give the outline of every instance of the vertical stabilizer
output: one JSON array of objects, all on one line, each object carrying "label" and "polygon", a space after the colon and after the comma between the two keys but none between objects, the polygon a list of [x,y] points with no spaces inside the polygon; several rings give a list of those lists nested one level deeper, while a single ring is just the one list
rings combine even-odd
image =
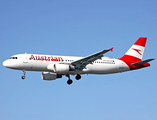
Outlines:
[{"label": "vertical stabilizer", "polygon": [[132,46],[125,54],[122,58],[119,59],[125,62],[133,63],[136,62],[140,62],[141,61],[143,56],[146,43],[147,39],[146,37],[140,37]]}]

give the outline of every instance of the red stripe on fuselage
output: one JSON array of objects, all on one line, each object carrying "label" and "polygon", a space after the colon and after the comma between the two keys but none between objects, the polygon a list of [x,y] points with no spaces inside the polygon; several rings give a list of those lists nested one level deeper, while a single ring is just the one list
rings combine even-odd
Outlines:
[{"label": "red stripe on fuselage", "polygon": [[132,65],[132,63],[140,62],[142,60],[140,59],[129,55],[125,55],[121,58],[118,59],[121,60],[127,64],[129,66],[130,70],[140,69],[141,68],[151,66],[149,65],[151,64],[147,63],[140,65]]},{"label": "red stripe on fuselage", "polygon": [[138,58],[133,56],[127,55],[122,56],[124,57],[118,58],[121,60],[125,62],[125,63],[130,62],[131,63],[140,62],[142,60]]}]

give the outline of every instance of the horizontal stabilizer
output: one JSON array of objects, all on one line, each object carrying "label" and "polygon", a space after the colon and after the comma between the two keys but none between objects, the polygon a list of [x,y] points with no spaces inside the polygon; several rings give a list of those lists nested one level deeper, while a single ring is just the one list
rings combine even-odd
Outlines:
[{"label": "horizontal stabilizer", "polygon": [[149,62],[155,59],[148,59],[146,60],[134,63],[131,65],[141,65]]}]

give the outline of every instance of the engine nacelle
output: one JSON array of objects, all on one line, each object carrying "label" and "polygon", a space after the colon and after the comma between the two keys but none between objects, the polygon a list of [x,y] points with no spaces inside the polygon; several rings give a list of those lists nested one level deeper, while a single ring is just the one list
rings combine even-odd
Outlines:
[{"label": "engine nacelle", "polygon": [[65,64],[54,64],[54,72],[59,73],[63,73],[71,71],[70,70],[70,66]]},{"label": "engine nacelle", "polygon": [[42,72],[42,79],[45,80],[56,80],[56,78],[62,78],[62,75],[55,73],[46,72]]}]

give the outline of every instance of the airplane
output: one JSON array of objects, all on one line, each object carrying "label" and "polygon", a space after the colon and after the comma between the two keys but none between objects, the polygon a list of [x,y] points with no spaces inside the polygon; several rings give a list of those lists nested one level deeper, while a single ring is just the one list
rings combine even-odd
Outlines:
[{"label": "airplane", "polygon": [[68,79],[67,84],[69,85],[73,83],[74,82],[70,79],[70,75],[75,75],[76,80],[77,80],[81,79],[81,75],[84,74],[105,74],[120,73],[124,72],[138,69],[150,66],[149,62],[155,59],[149,59],[142,61],[142,59],[144,52],[145,46],[147,39],[146,37],[140,37],[131,47],[124,55],[123,57],[116,59],[112,59],[108,57],[105,57],[102,55],[110,51],[113,51],[113,48],[103,50],[94,54],[90,55],[86,57],[77,57],[69,56],[51,55],[31,54],[26,54],[28,53],[23,54],[19,54],[11,56],[11,57],[3,62],[3,66],[7,67],[8,68],[18,70],[22,70],[23,74],[22,79],[26,79],[25,78],[26,71],[41,71],[42,73],[42,79],[50,81],[51,80],[55,80],[65,75]]}]

